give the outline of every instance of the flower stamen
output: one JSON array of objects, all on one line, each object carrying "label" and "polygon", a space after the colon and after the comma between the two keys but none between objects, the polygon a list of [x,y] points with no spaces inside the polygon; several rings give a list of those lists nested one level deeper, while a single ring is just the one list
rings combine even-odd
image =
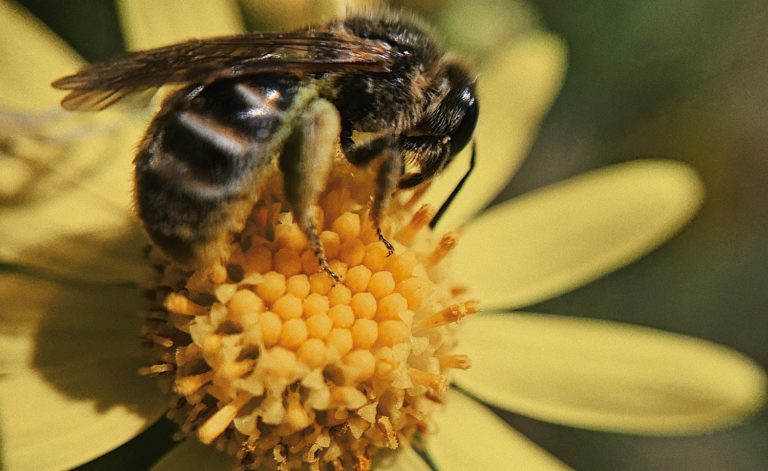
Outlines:
[{"label": "flower stamen", "polygon": [[444,368],[458,369],[465,370],[471,368],[471,359],[466,355],[439,355],[438,358],[441,367]]},{"label": "flower stamen", "polygon": [[452,304],[428,317],[421,322],[419,326],[424,328],[435,327],[459,322],[462,319],[479,311],[479,303],[473,300],[462,303]]},{"label": "flower stamen", "polygon": [[204,307],[192,301],[180,293],[170,293],[166,298],[163,304],[166,309],[170,312],[178,315],[195,316],[205,315],[207,311]]},{"label": "flower stamen", "polygon": [[413,215],[410,221],[397,232],[395,239],[405,245],[411,245],[414,239],[423,228],[425,228],[434,217],[436,213],[436,209],[431,205],[425,204],[420,207]]},{"label": "flower stamen", "polygon": [[160,364],[156,364],[145,367],[139,368],[139,374],[144,376],[148,376],[171,372],[175,369],[173,365],[169,363],[162,363]]},{"label": "flower stamen", "polygon": [[428,266],[434,266],[438,264],[455,248],[458,243],[458,232],[450,232],[445,234],[441,237],[440,241],[433,251],[428,257],[425,263]]},{"label": "flower stamen", "polygon": [[193,394],[206,384],[212,381],[214,373],[212,370],[198,375],[186,376],[177,380],[174,385],[175,392],[184,396],[188,396]]},{"label": "flower stamen", "polygon": [[282,200],[280,179],[276,177],[266,186],[243,230],[232,243],[224,280],[211,284],[211,267],[200,267],[190,275],[151,249],[146,253],[154,270],[146,291],[144,343],[155,360],[141,374],[158,376],[173,405],[169,415],[181,424],[182,432],[237,455],[245,468],[295,469],[307,467],[370,470],[374,454],[381,448],[396,448],[433,428],[430,424],[432,411],[442,404],[450,370],[469,368],[468,357],[454,354],[456,322],[477,311],[477,303],[454,296],[444,263],[457,240],[456,233],[447,233],[437,242],[428,227],[435,208],[425,204],[413,215],[395,198],[383,227],[397,242],[394,255],[378,237],[367,210],[373,176],[340,168],[331,179],[315,213],[320,242],[330,267],[341,279],[335,280],[322,270],[307,239]]},{"label": "flower stamen", "polygon": [[414,383],[427,388],[430,392],[435,393],[445,392],[448,387],[447,379],[442,374],[426,372],[415,368],[410,368],[409,371],[410,376]]},{"label": "flower stamen", "polygon": [[197,431],[197,435],[200,441],[205,444],[209,444],[227,428],[233,420],[238,412],[243,406],[250,399],[247,395],[243,394],[222,407],[212,416],[207,420],[203,424]]}]

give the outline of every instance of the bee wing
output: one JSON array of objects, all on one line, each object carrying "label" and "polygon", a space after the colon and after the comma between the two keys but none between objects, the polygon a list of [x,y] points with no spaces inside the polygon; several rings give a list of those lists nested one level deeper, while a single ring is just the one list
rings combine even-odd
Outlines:
[{"label": "bee wing", "polygon": [[404,54],[383,41],[363,39],[346,34],[336,34],[326,31],[305,30],[291,33],[257,33],[189,41],[159,48],[130,53],[107,61],[88,65],[76,73],[56,80],[51,84],[56,88],[71,91],[62,101],[62,106],[69,110],[102,110],[130,96],[151,93],[165,84],[208,83],[218,79],[269,72],[291,72],[299,74],[318,72],[386,72]]}]

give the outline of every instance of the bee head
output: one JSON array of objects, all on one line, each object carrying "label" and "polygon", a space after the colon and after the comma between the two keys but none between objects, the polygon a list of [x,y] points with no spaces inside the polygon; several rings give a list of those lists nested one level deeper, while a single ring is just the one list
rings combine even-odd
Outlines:
[{"label": "bee head", "polygon": [[439,84],[435,86],[441,99],[438,103],[426,103],[427,111],[415,129],[419,134],[445,136],[450,139],[450,151],[444,164],[448,163],[452,157],[464,149],[471,140],[477,123],[479,110],[476,92],[476,80],[473,74],[465,66],[458,62],[448,61],[443,66],[441,72],[438,76]]},{"label": "bee head", "polygon": [[478,118],[479,108],[476,90],[476,80],[465,67],[457,63],[450,63],[446,70],[450,86],[450,90],[443,100],[442,108],[448,111],[448,125],[447,134],[450,138],[450,153],[452,157],[464,149],[472,138]]}]

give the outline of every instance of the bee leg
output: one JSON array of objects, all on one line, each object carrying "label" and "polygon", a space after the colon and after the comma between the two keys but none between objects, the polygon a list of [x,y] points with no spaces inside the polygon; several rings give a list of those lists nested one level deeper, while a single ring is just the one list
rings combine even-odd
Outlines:
[{"label": "bee leg", "polygon": [[[421,168],[419,172],[406,174],[401,178],[398,185],[400,189],[412,188],[428,180],[438,173],[449,164],[452,158],[450,154],[450,137],[437,135],[433,136],[426,135],[424,136],[405,136],[400,138],[400,149],[407,156],[413,155],[412,160],[419,163]],[[472,172],[476,161],[476,146],[473,140],[471,155],[468,170],[463,176],[437,211],[429,224],[430,228],[434,229],[441,218],[454,200]]]},{"label": "bee leg", "polygon": [[363,166],[374,160],[380,160],[380,164],[377,170],[375,182],[376,187],[370,214],[371,221],[376,229],[378,238],[386,247],[389,255],[394,254],[394,247],[384,236],[381,230],[380,223],[383,215],[387,210],[392,194],[397,188],[398,183],[403,171],[403,161],[397,147],[396,137],[387,136],[370,140],[360,145],[355,145],[351,141],[343,142],[345,155],[348,161],[357,166]]},{"label": "bee leg", "polygon": [[298,224],[305,234],[321,268],[336,281],[340,281],[339,277],[328,265],[313,216],[313,206],[324,188],[332,167],[337,145],[337,140],[340,133],[340,118],[337,110],[329,101],[318,99],[311,102],[294,127],[284,144],[279,166],[283,173],[285,197]]},{"label": "bee leg", "polygon": [[408,156],[408,161],[416,163],[419,167],[419,171],[414,173],[405,173],[397,184],[400,189],[407,189],[412,188],[432,178],[444,168],[448,163],[450,159],[450,137],[443,135],[421,135],[419,136],[403,136],[400,140],[400,148],[404,155]]},{"label": "bee leg", "polygon": [[390,242],[385,238],[381,230],[380,223],[382,217],[388,207],[392,193],[396,190],[398,182],[403,170],[403,163],[399,153],[395,148],[388,147],[384,151],[381,156],[382,161],[378,169],[376,176],[376,189],[370,213],[371,220],[375,228],[379,240],[384,244],[388,251],[388,256],[394,254],[394,248]]}]

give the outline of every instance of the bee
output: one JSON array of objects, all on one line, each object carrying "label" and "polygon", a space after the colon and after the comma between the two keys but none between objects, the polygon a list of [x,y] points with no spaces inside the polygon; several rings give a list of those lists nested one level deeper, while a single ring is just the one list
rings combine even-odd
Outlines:
[{"label": "bee", "polygon": [[379,226],[394,191],[415,187],[433,178],[470,142],[479,115],[475,76],[467,66],[447,56],[429,29],[416,19],[388,12],[354,14],[320,25],[283,33],[254,33],[194,40],[128,54],[87,66],[75,74],[58,79],[51,85],[69,92],[61,102],[64,109],[100,111],[130,96],[152,94],[163,85],[178,85],[153,118],[135,156],[135,208],[147,233],[160,249],[183,266],[225,264],[233,235],[242,228],[253,205],[258,199],[259,184],[276,164],[283,175],[285,200],[313,250],[322,269],[338,280],[326,260],[311,210],[324,187],[339,146],[345,159],[357,167],[377,164],[369,218],[391,254],[393,250]]}]

